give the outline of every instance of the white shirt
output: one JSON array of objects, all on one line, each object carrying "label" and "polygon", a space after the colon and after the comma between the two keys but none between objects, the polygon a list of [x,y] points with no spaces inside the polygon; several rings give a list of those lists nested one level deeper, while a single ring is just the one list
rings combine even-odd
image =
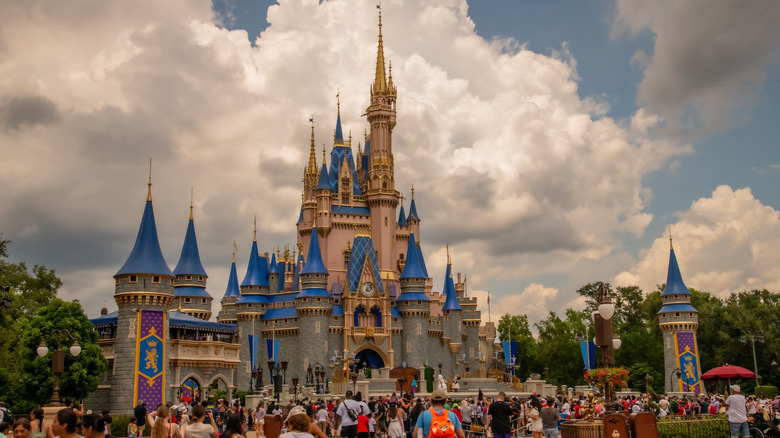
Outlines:
[{"label": "white shirt", "polygon": [[328,418],[328,413],[326,409],[319,409],[316,414],[317,421],[320,422],[327,422]]},{"label": "white shirt", "polygon": [[353,420],[349,417],[348,413],[348,409],[352,409],[359,415],[362,410],[362,406],[357,402],[353,400],[346,400],[340,404],[337,410],[336,414],[340,416],[342,426],[352,426],[357,424],[357,419]]},{"label": "white shirt", "polygon": [[746,403],[745,397],[739,394],[731,394],[727,399],[725,403],[729,406],[727,411],[730,423],[743,423],[747,422]]}]

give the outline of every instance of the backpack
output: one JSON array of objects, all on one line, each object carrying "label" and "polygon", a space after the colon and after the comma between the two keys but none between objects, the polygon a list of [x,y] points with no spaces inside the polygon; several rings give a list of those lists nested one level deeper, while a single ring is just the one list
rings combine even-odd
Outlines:
[{"label": "backpack", "polygon": [[445,409],[441,412],[437,412],[434,408],[429,409],[429,411],[432,415],[431,423],[428,438],[453,438],[455,435],[455,427],[454,425],[449,417],[449,411]]},{"label": "backpack", "polygon": [[346,399],[344,403],[347,409],[347,413],[349,417],[352,421],[357,421],[358,419],[358,415],[355,410],[351,408],[346,404]]},{"label": "backpack", "polygon": [[717,410],[714,404],[710,404],[708,410],[709,414],[713,415],[717,414]]}]

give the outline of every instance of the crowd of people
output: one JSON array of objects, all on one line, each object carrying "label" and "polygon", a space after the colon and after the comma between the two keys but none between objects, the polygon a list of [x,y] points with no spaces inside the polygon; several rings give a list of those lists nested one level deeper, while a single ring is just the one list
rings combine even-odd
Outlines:
[{"label": "crowd of people", "polygon": [[[501,391],[495,399],[480,394],[475,398],[463,397],[437,389],[429,397],[421,398],[409,393],[364,398],[360,392],[347,391],[344,401],[338,397],[314,400],[304,399],[294,404],[292,400],[283,406],[273,401],[259,404],[253,408],[241,406],[240,400],[192,403],[186,400],[174,406],[159,405],[151,411],[140,399],[134,410],[134,415],[125,432],[128,438],[144,438],[144,429],[149,425],[151,438],[245,438],[250,430],[262,438],[267,414],[283,416],[282,438],[478,438],[490,436],[494,438],[510,438],[518,436],[557,438],[562,420],[583,418],[590,414],[600,419],[606,412],[603,400],[588,400],[583,396],[571,401],[566,396],[542,397],[535,394],[526,399],[509,398]],[[727,414],[733,436],[749,436],[747,422],[758,419],[776,426],[780,421],[780,396],[773,399],[740,395],[740,387],[732,384],[730,394],[693,397],[656,397],[651,395],[623,397],[615,400],[614,411],[630,413],[652,412],[660,417]],[[69,406],[58,411],[51,424],[45,421],[42,408],[33,409],[29,418],[18,418],[11,422],[0,422],[0,438],[109,438],[113,438],[111,429],[112,419],[107,411],[97,414]],[[5,418],[7,410],[0,404],[0,412]]]}]

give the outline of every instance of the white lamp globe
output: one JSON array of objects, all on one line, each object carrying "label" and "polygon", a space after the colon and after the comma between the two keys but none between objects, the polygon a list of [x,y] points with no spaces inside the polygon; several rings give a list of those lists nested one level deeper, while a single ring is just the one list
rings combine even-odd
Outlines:
[{"label": "white lamp globe", "polygon": [[610,320],[614,314],[615,310],[614,304],[610,303],[603,303],[598,306],[598,310],[601,316],[604,320]]},{"label": "white lamp globe", "polygon": [[615,337],[612,341],[613,343],[613,348],[616,350],[620,348],[622,344],[622,342],[620,338]]},{"label": "white lamp globe", "polygon": [[36,352],[39,357],[43,357],[47,355],[48,353],[48,349],[43,340],[41,343],[38,348],[37,346]]},{"label": "white lamp globe", "polygon": [[74,344],[69,348],[71,355],[75,357],[79,355],[81,351],[81,348],[77,341],[74,341]]}]

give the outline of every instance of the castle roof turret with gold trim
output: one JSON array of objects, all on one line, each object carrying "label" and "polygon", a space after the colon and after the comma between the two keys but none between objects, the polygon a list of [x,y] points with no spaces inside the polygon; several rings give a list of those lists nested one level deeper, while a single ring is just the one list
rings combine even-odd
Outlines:
[{"label": "castle roof turret with gold trim", "polygon": [[200,258],[198,244],[194,226],[193,204],[190,204],[190,215],[179,261],[173,272],[176,277],[174,292],[175,304],[179,311],[188,315],[208,321],[211,317],[211,308],[213,297],[206,291],[206,283],[208,276],[203,266]]},{"label": "castle roof turret with gold trim", "polygon": [[163,256],[159,243],[152,201],[151,186],[151,173],[148,184],[148,194],[137,236],[134,246],[127,260],[114,276],[115,280],[115,299],[118,306],[134,306],[141,305],[161,309],[168,309],[173,305],[174,293],[174,276]]}]

